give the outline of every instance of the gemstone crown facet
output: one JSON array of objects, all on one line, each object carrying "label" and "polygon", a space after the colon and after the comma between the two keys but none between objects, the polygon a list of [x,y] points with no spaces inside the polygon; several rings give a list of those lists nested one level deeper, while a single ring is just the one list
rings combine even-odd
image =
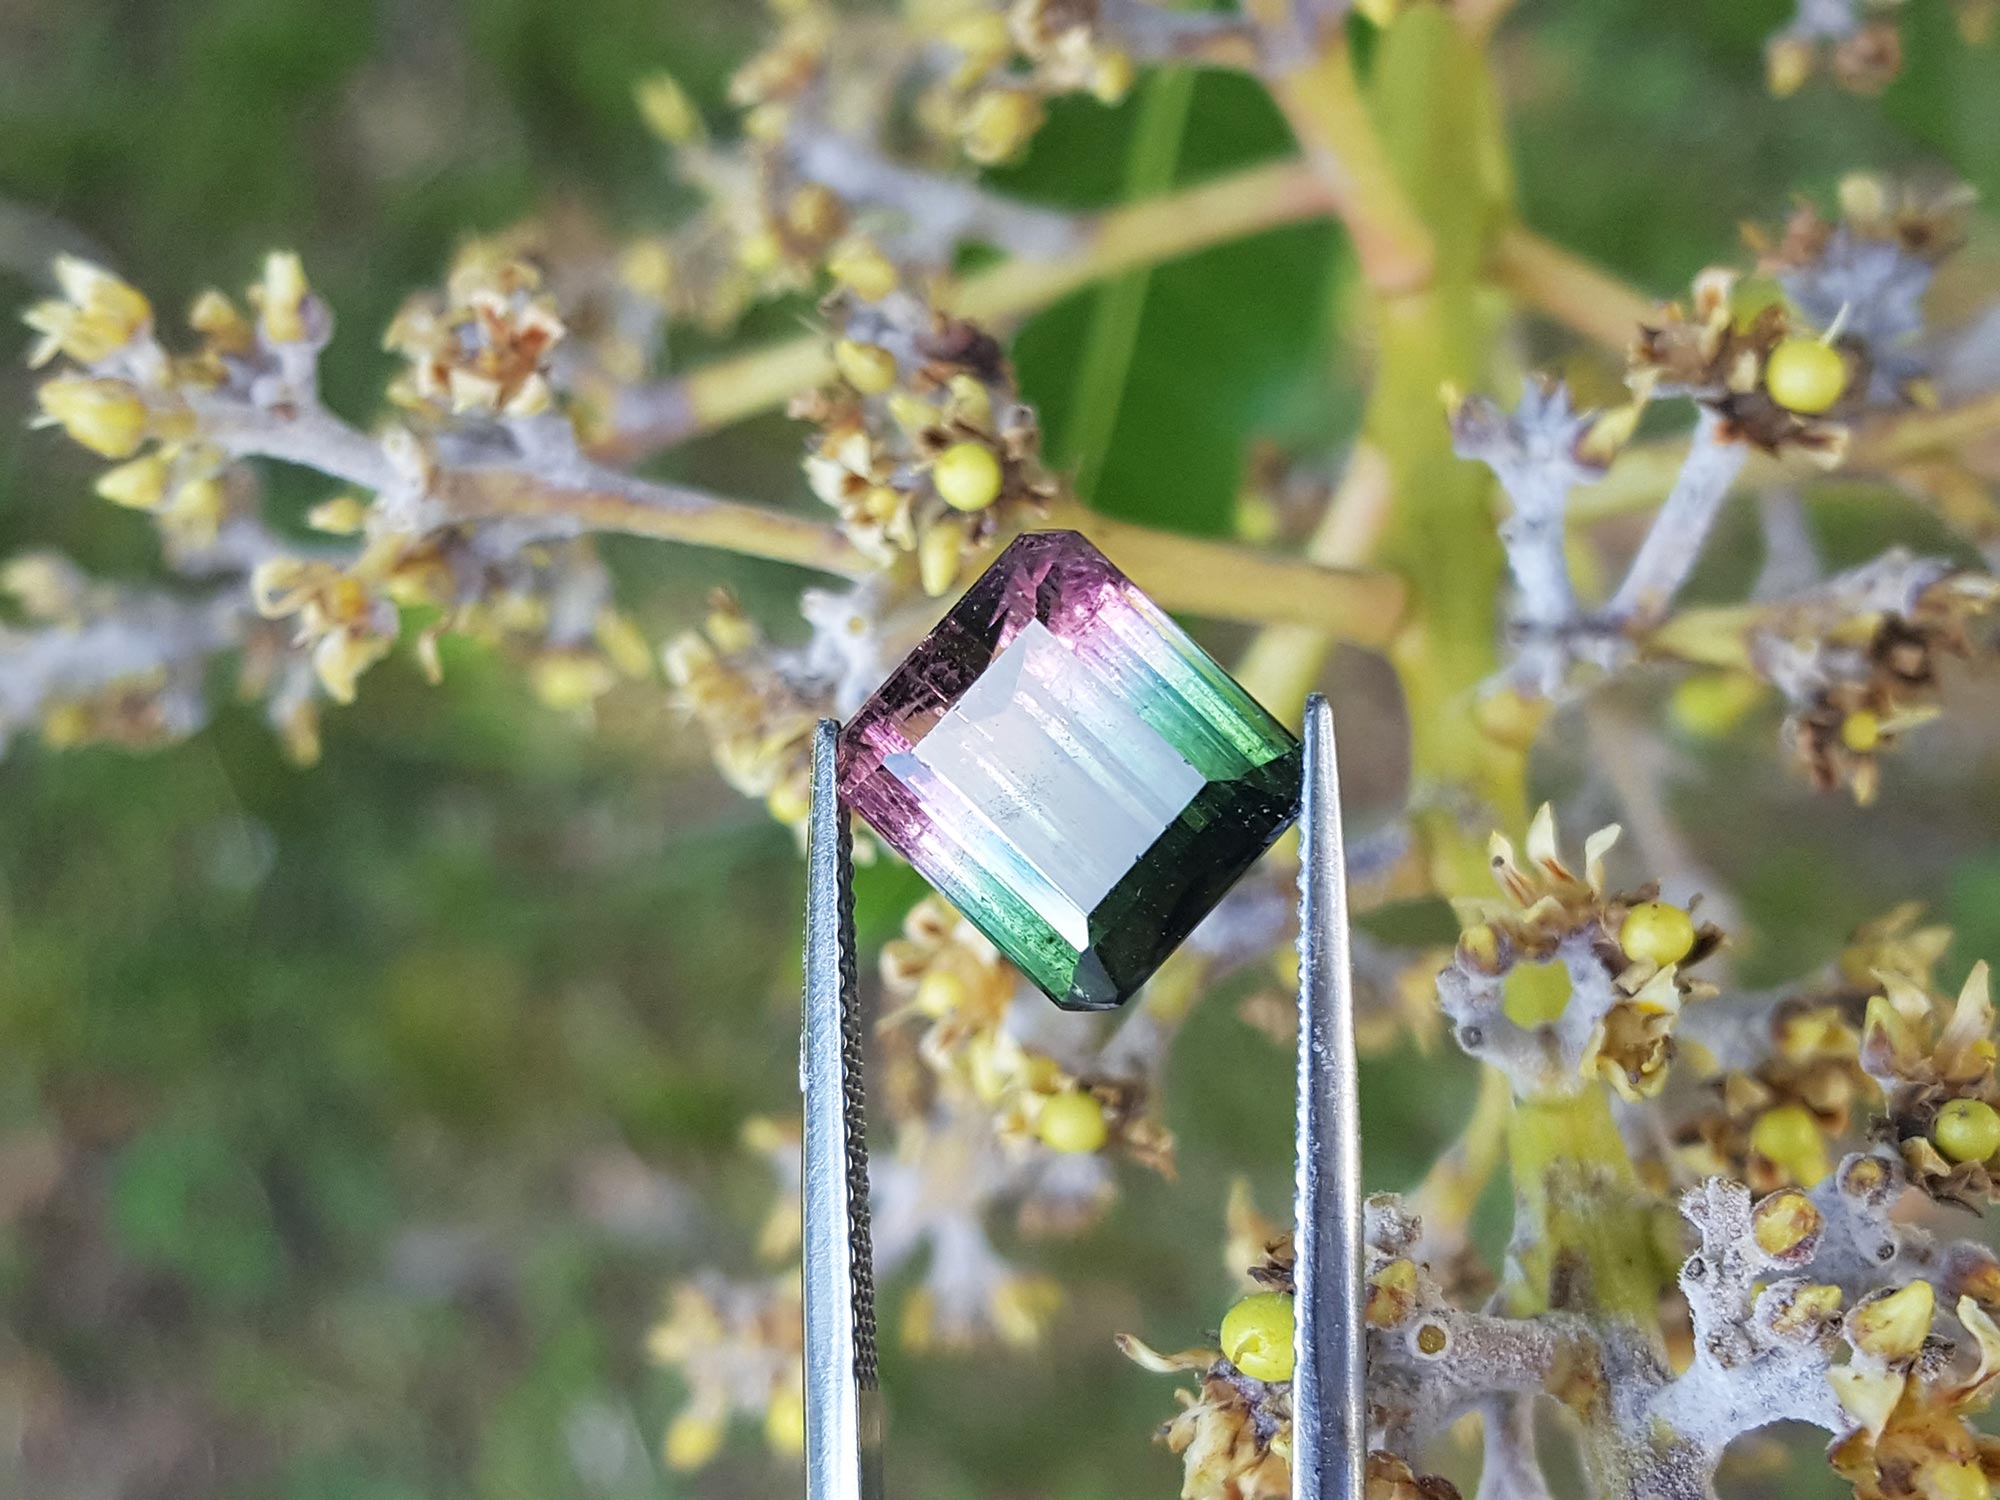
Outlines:
[{"label": "gemstone crown facet", "polygon": [[1042,990],[1068,1009],[1105,1009],[1128,1000],[1294,818],[1299,789],[1301,751],[1297,740],[1081,535],[1056,531],[1025,534],[1014,541],[846,725],[839,746],[840,793],[887,844],[910,862]]}]

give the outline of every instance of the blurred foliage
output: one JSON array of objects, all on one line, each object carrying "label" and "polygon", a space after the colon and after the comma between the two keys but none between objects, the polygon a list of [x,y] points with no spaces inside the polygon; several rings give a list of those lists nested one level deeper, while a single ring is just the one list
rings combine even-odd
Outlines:
[{"label": "blurred foliage", "polygon": [[[655,1443],[674,1394],[639,1347],[670,1275],[747,1247],[769,1185],[733,1143],[746,1115],[790,1108],[796,1040],[795,857],[782,832],[723,792],[654,691],[632,689],[594,740],[536,708],[520,684],[465,650],[433,692],[402,664],[372,675],[360,706],[331,720],[325,764],[301,774],[245,720],[154,758],[19,749],[0,766],[0,1411],[43,1446],[0,1445],[0,1492],[46,1497],[215,1495],[304,1500],[674,1495]],[[323,366],[332,403],[365,417],[386,371],[375,335],[407,290],[435,278],[459,235],[572,203],[629,226],[664,221],[676,207],[629,105],[632,78],[666,64],[711,105],[763,19],[741,0],[353,0],[14,0],[0,8],[0,301],[25,302],[49,251],[90,244],[172,306],[209,281],[240,281],[267,246],[296,246],[345,326]],[[1877,103],[1816,88],[1781,106],[1763,93],[1760,43],[1787,9],[1779,0],[1532,0],[1503,43],[1525,213],[1532,224],[1663,293],[1730,249],[1738,225],[1858,167],[1955,173],[2000,194],[2000,89],[1993,56],[1958,44],[1942,3],[1910,6],[1908,71]],[[1174,1463],[1142,1446],[1161,1393],[1111,1351],[1115,1329],[1200,1327],[1228,1285],[1215,1255],[1225,1181],[1248,1172],[1274,1207],[1289,1173],[1290,1066],[1221,997],[1199,1013],[1172,1078],[1182,1180],[1133,1176],[1117,1218],[1083,1243],[1039,1252],[1076,1292],[1046,1358],[890,1365],[900,1492],[1068,1500],[1171,1492]],[[1116,398],[1093,499],[1105,509],[1193,531],[1226,529],[1247,442],[1351,425],[1349,258],[1333,229],[1302,226],[1159,268],[1144,286],[1127,359],[1085,360],[1095,292],[1035,319],[1017,354],[1061,457],[1080,403]],[[1821,959],[1848,926],[1907,893],[1958,924],[1961,956],[2000,954],[1995,741],[1964,736],[1872,814],[1809,796],[1781,772],[1761,721],[1729,743],[1690,750],[1680,813],[1767,936],[1741,969],[1770,980]],[[147,567],[145,522],[89,499],[85,458],[0,423],[0,553],[53,545],[114,574]],[[1370,1066],[1367,1095],[1370,1182],[1400,1186],[1454,1134],[1473,1089],[1463,1059],[1405,1056]],[[1069,102],[1005,185],[1063,205],[1121,198],[1139,111]],[[613,549],[631,604],[657,635],[691,620],[719,575],[773,610],[796,578],[632,543]],[[1191,90],[1174,172],[1185,181],[1287,149],[1282,122],[1249,84],[1217,76]],[[794,436],[772,417],[676,456],[683,472],[766,501],[798,495]],[[750,1443],[700,1482],[710,1495],[791,1492],[796,1480]],[[863,875],[863,929],[885,933],[916,889],[902,871]],[[1828,512],[1829,549],[1865,556],[1877,525],[1860,505]],[[0,372],[0,411],[28,411],[27,380]],[[1573,783],[1576,757],[1553,754],[1544,779]]]}]

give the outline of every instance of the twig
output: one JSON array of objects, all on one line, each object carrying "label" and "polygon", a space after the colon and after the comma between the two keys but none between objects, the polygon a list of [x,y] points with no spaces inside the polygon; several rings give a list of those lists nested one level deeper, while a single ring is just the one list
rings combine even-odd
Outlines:
[{"label": "twig", "polygon": [[1656,313],[1658,304],[1586,259],[1516,224],[1500,233],[1494,247],[1488,271],[1494,281],[1529,307],[1621,356],[1634,340],[1642,324]]},{"label": "twig", "polygon": [[1329,27],[1313,55],[1296,66],[1279,69],[1268,82],[1307,158],[1317,172],[1334,209],[1351,236],[1367,284],[1380,295],[1414,293],[1431,283],[1437,253],[1429,230],[1412,206],[1390,160],[1364,98],[1343,27]]},{"label": "twig", "polygon": [[[1903,463],[2000,433],[2000,390],[1936,410],[1912,410],[1878,417],[1856,428],[1839,474],[1888,474]],[[1682,467],[1684,446],[1671,440],[1636,444],[1623,451],[1605,478],[1577,492],[1570,506],[1571,525],[1581,525],[1650,508],[1668,493]],[[1758,451],[1749,456],[1740,478],[1745,485],[1757,487],[1822,475],[1824,471],[1802,460],[1784,461]]]},{"label": "twig", "polygon": [[1143,0],[1104,0],[1098,17],[1106,32],[1117,37],[1137,60],[1148,62],[1184,61],[1244,70],[1253,69],[1259,61],[1256,29],[1240,16],[1215,12],[1173,9]]},{"label": "twig", "polygon": [[1609,614],[1618,621],[1652,621],[1664,613],[1694,567],[1713,524],[1744,465],[1749,449],[1743,440],[1723,437],[1724,418],[1704,405],[1680,473],[1609,606]]},{"label": "twig", "polygon": [[[441,522],[510,519],[544,521],[553,535],[610,532],[705,546],[858,579],[881,571],[831,522],[728,500],[693,488],[632,476],[582,458],[524,457],[440,467],[426,476],[421,501],[441,507]],[[1386,574],[1349,571],[1112,520],[1066,505],[1048,523],[1080,530],[1104,546],[1163,607],[1212,619],[1304,625],[1370,646],[1383,643],[1399,617],[1403,594],[1401,582]],[[262,456],[312,468],[364,489],[393,493],[416,482],[399,473],[382,444],[320,407],[276,413],[238,401],[210,399],[197,408],[204,435],[238,457]]]},{"label": "twig", "polygon": [[796,170],[854,205],[891,209],[922,228],[922,243],[931,254],[946,255],[963,242],[985,242],[1019,256],[1054,260],[1075,252],[1088,227],[1074,215],[999,196],[964,178],[919,170],[893,160],[859,141],[830,130],[797,133],[786,146]]},{"label": "twig", "polygon": [[[1072,252],[1052,260],[1014,259],[971,275],[943,293],[944,304],[968,318],[999,319],[1041,308],[1097,281],[1135,267],[1163,263],[1199,250],[1330,213],[1331,204],[1320,180],[1301,162],[1262,165],[1081,221]],[[831,379],[834,370],[824,338],[810,334],[716,362],[637,396],[619,431],[594,449],[595,456],[612,463],[630,464],[692,437],[782,405],[789,397]]]}]

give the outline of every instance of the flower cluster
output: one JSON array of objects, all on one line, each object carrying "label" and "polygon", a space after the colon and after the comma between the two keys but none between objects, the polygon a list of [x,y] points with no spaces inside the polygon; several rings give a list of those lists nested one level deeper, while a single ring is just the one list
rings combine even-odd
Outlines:
[{"label": "flower cluster", "polygon": [[1806,594],[1759,611],[1748,632],[1748,655],[1753,669],[1777,688],[1790,707],[1783,731],[1797,761],[1816,787],[1848,787],[1858,802],[1870,803],[1879,789],[1881,757],[1909,731],[1937,716],[1942,662],[1990,650],[1972,628],[2000,602],[2000,579],[1894,549],[1874,561],[1824,582]]},{"label": "flower cluster", "polygon": [[1822,973],[1763,997],[1705,1008],[1690,1017],[1678,1036],[1697,1068],[1710,1077],[1708,1098],[1675,1128],[1680,1168],[1691,1176],[1728,1175],[1762,1192],[1789,1185],[1813,1188],[1832,1172],[1829,1147],[1850,1134],[1858,1105],[1874,1101],[1875,1090],[1859,1062],[1864,1011],[1890,974],[1900,983],[1926,987],[1952,936],[1947,928],[1919,926],[1920,908],[1907,904],[1858,929],[1837,962]]},{"label": "flower cluster", "polygon": [[915,555],[923,592],[936,597],[952,590],[969,558],[986,549],[993,538],[1043,513],[1058,491],[1056,481],[1041,467],[1039,429],[1033,410],[1020,401],[998,341],[974,324],[942,315],[906,293],[892,291],[873,301],[851,285],[856,272],[849,266],[846,287],[822,307],[838,331],[835,359],[841,378],[837,385],[794,402],[793,413],[819,429],[805,467],[815,493],[839,513],[845,530],[865,552],[885,560],[899,553]]},{"label": "flower cluster", "polygon": [[1793,19],[1766,42],[1767,81],[1773,93],[1782,97],[1796,93],[1823,66],[1842,87],[1857,93],[1874,94],[1885,88],[1902,71],[1902,40],[1895,16],[1903,0],[1799,0]]},{"label": "flower cluster", "polygon": [[[1553,813],[1545,804],[1529,829],[1524,865],[1510,842],[1496,833],[1491,844],[1492,865],[1503,897],[1459,902],[1463,930],[1454,956],[1436,980],[1439,1000],[1464,1051],[1506,1071],[1520,1094],[1572,1090],[1599,1078],[1631,1100],[1656,1094],[1664,1084],[1674,1025],[1688,1002],[1712,997],[1715,987],[1686,972],[1721,945],[1721,930],[1658,898],[1656,887],[1614,894],[1606,886],[1603,860],[1620,833],[1616,826],[1600,830],[1586,842],[1583,874],[1575,873],[1560,857]],[[1507,977],[1521,964],[1561,967],[1568,979],[1569,993],[1556,1019],[1529,1027],[1508,1015],[1502,995]]]},{"label": "flower cluster", "polygon": [[802,829],[809,807],[811,733],[829,706],[793,673],[731,596],[716,595],[701,630],[684,632],[666,644],[662,657],[681,706],[700,723],[709,740],[717,766],[729,784],[746,795],[763,799],[779,822]]},{"label": "flower cluster", "polygon": [[1075,1047],[1064,1022],[1043,1028],[1040,1003],[1025,996],[1019,976],[969,923],[937,898],[925,898],[908,914],[902,938],[886,946],[882,958],[885,994],[895,1006],[882,1020],[885,1032],[914,1025],[916,1053],[932,1086],[906,1100],[906,1108],[929,1111],[939,1090],[965,1100],[990,1116],[999,1143],[1015,1149],[1034,1143],[1055,1153],[1088,1155],[1111,1149],[1162,1171],[1171,1170],[1172,1138],[1146,1108],[1146,1089],[1135,1079],[1092,1072],[1088,1050]]},{"label": "flower cluster", "polygon": [[786,1271],[755,1281],[732,1281],[711,1273],[679,1285],[672,1294],[666,1316],[648,1334],[647,1350],[654,1362],[677,1371],[689,1391],[689,1401],[668,1426],[663,1443],[665,1460],[671,1468],[687,1472],[707,1465],[720,1451],[732,1420],[741,1417],[757,1422],[772,1450],[793,1458],[803,1452],[805,1419],[801,1352],[803,1317],[797,1271]]},{"label": "flower cluster", "polygon": [[2000,1151],[2000,1111],[1996,1111],[1994,1015],[1986,964],[1976,964],[1953,1002],[1948,1002],[1917,978],[1890,971],[1878,972],[1883,992],[1869,999],[1859,1053],[1860,1066],[1881,1089],[1887,1101],[1882,1133],[1895,1143],[1914,1183],[1936,1198],[1979,1208],[1995,1197],[1995,1184],[1986,1164]]}]

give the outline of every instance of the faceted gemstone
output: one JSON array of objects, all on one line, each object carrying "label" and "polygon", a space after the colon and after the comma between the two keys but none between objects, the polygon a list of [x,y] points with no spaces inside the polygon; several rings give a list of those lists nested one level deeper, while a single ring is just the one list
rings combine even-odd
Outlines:
[{"label": "faceted gemstone", "polygon": [[1081,535],[1044,531],[1018,537],[845,727],[840,742],[840,788],[850,805],[1054,1000],[1071,1009],[1107,1009],[1128,999],[1292,820],[1299,791],[1300,749],[1296,740]]}]

